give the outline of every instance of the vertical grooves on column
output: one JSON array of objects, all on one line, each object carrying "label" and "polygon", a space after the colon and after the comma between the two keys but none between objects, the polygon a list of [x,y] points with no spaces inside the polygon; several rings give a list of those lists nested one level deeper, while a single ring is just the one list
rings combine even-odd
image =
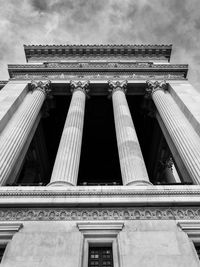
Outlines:
[{"label": "vertical grooves on column", "polygon": [[149,182],[148,176],[144,162],[138,139],[133,123],[125,95],[123,91],[118,90],[114,92],[112,97],[113,101],[114,116],[115,122],[116,131],[118,148],[119,154],[121,171],[122,175],[123,183],[128,184],[136,182]]},{"label": "vertical grooves on column", "polygon": [[[194,159],[194,154],[193,154],[191,149],[187,150],[184,150],[184,147],[185,147],[189,148],[191,144],[191,148],[192,146],[194,150],[198,155],[200,155],[198,149],[196,149],[196,144],[193,142],[194,140],[190,135],[188,139],[188,137],[185,133],[184,128],[183,130],[180,123],[181,117],[180,120],[174,121],[174,122],[177,127],[178,124],[178,129],[180,134],[185,137],[183,140],[181,140],[180,136],[176,134],[177,131],[172,131],[172,136],[173,134],[175,141],[176,139],[179,144],[182,141],[182,144],[184,144],[183,148],[181,145],[180,148],[180,149],[185,156],[190,155],[193,160],[196,161],[196,156]],[[168,122],[172,129],[173,128],[174,130],[173,123],[170,122],[170,117],[171,117],[173,121],[173,114],[170,110],[169,114],[172,116],[168,117],[170,116],[165,112],[166,118],[168,118]],[[187,124],[187,128],[186,126],[185,129],[190,130],[190,126],[186,119],[185,122]],[[199,138],[196,134],[195,139],[197,138],[197,143],[199,139]],[[192,132],[189,133],[193,134],[191,133],[195,133],[193,129],[191,127]],[[175,113],[179,112],[179,111],[175,109],[174,112]],[[161,103],[163,102],[161,99]],[[187,153],[187,154],[185,153],[186,151]],[[192,161],[191,164],[193,163]],[[182,113],[181,115],[183,115]],[[175,134],[173,133],[175,132]]]},{"label": "vertical grooves on column", "polygon": [[51,183],[62,182],[67,184],[76,185],[77,183],[81,149],[82,137],[84,117],[85,103],[85,93],[79,90],[74,91],[65,123],[62,135],[57,154],[53,170],[51,179]]},{"label": "vertical grooves on column", "polygon": [[34,124],[36,118],[39,112],[45,97],[44,93],[40,91],[36,90],[32,93],[28,93],[24,100],[16,112],[11,119],[7,126],[2,133],[0,137],[0,184],[4,184],[9,177],[10,172],[14,166],[19,155]]},{"label": "vertical grooves on column", "polygon": [[157,107],[161,117],[173,141],[176,146],[185,165],[188,171],[191,175],[193,181],[198,184],[200,183],[200,138],[189,123],[187,119],[185,118],[183,113],[179,110],[169,93],[165,93],[161,90],[157,90],[153,95],[153,99]]}]

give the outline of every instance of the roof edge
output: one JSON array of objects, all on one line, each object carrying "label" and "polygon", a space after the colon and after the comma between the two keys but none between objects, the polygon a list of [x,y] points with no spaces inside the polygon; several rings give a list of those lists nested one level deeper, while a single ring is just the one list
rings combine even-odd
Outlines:
[{"label": "roof edge", "polygon": [[38,56],[47,57],[56,55],[61,56],[72,56],[77,55],[81,56],[85,55],[90,56],[98,55],[103,56],[109,55],[110,56],[120,55],[125,56],[133,56],[137,55],[142,56],[153,56],[157,57],[162,56],[170,60],[171,52],[172,48],[172,44],[167,45],[161,44],[151,45],[153,44],[124,44],[126,45],[120,44],[98,44],[93,45],[89,44],[85,45],[80,44],[71,45],[73,44],[67,44],[65,45],[24,45],[24,48],[27,62],[31,57],[40,57]]},{"label": "roof edge", "polygon": [[139,44],[93,44],[95,45],[89,44],[84,45],[82,44],[69,44],[59,45],[55,44],[51,45],[28,45],[24,44],[25,49],[26,48],[35,47],[44,47],[42,48],[51,47],[171,47],[172,49],[172,44]]}]

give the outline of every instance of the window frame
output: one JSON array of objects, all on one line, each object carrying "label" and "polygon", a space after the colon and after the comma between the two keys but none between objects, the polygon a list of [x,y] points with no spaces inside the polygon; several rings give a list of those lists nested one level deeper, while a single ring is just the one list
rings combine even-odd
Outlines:
[{"label": "window frame", "polygon": [[112,222],[105,223],[97,222],[93,223],[87,222],[89,223],[77,223],[77,226],[79,230],[82,234],[83,241],[81,251],[82,251],[81,256],[82,262],[81,267],[88,267],[88,263],[89,249],[90,245],[95,246],[110,246],[112,247],[113,259],[113,266],[115,267],[119,267],[121,266],[120,262],[119,253],[120,247],[119,249],[118,236],[119,232],[123,229],[124,225],[124,223],[118,222],[110,223]]},{"label": "window frame", "polygon": [[193,246],[193,249],[195,252],[196,257],[200,263],[200,259],[197,253],[195,245],[200,245],[200,222],[196,221],[180,221],[176,224],[180,227],[181,230],[187,234],[189,239]]},{"label": "window frame", "polygon": [[0,247],[5,247],[4,252],[1,259],[0,264],[2,263],[4,258],[5,252],[7,248],[8,243],[11,241],[15,233],[17,233],[23,226],[23,224],[21,223],[0,223]]}]

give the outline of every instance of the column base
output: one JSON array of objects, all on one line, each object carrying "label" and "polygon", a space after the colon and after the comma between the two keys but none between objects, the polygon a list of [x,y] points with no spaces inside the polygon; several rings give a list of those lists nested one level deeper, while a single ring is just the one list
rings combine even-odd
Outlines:
[{"label": "column base", "polygon": [[51,182],[46,186],[74,186],[74,184],[64,181],[53,181],[55,182]]},{"label": "column base", "polygon": [[126,186],[153,186],[153,184],[151,182],[143,180],[135,180],[137,181],[133,181],[126,184]]}]

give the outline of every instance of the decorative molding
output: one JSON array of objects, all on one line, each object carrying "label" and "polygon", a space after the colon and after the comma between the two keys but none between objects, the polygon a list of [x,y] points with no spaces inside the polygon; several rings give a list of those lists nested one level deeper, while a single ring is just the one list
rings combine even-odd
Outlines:
[{"label": "decorative molding", "polygon": [[100,230],[102,231],[111,230],[118,231],[118,232],[122,230],[124,226],[124,223],[118,222],[113,223],[109,222],[99,223],[90,223],[80,222],[82,223],[77,223],[78,230],[83,232],[90,231],[96,231]]},{"label": "decorative molding", "polygon": [[125,208],[127,207],[119,208],[118,207],[112,208],[69,208],[65,207],[61,208],[39,208],[0,208],[0,221],[62,221],[60,220],[69,221],[79,221],[108,220],[112,220],[116,221],[121,220],[200,220],[200,207],[143,207]]},{"label": "decorative molding", "polygon": [[[44,65],[47,68],[65,68],[63,69],[70,68],[82,68],[86,69],[90,68],[95,69],[104,68],[108,69],[119,68],[134,68],[141,69],[145,68],[154,67],[153,62],[131,62],[125,63],[111,62],[107,63],[103,62],[82,62],[78,63],[62,62],[45,62]],[[164,63],[162,66],[164,67]],[[39,65],[40,67],[42,66],[40,65]]]},{"label": "decorative molding", "polygon": [[89,69],[93,70],[100,69],[112,69],[131,70],[164,70],[179,70],[183,71],[188,69],[188,65],[186,64],[155,64],[152,62],[89,62],[85,61],[87,62],[45,62],[42,64],[9,64],[8,66],[9,70],[19,70],[19,69],[24,71],[29,70],[36,70],[38,69],[42,71],[43,70],[47,71],[48,70],[59,70],[76,69],[74,70],[81,69],[79,70],[85,69]]},{"label": "decorative molding", "polygon": [[95,80],[99,81],[106,80],[114,80],[119,79],[132,81],[137,80],[147,80],[151,79],[158,80],[186,80],[185,75],[184,73],[180,72],[173,73],[155,72],[152,73],[148,72],[142,72],[138,73],[129,71],[119,72],[96,72],[92,71],[90,72],[67,72],[69,73],[63,72],[31,72],[27,73],[21,72],[10,72],[10,80],[48,80],[46,79],[53,80],[79,80],[79,79],[87,81],[88,80]]},{"label": "decorative molding", "polygon": [[138,189],[137,186],[133,188],[125,186],[101,186],[97,187],[93,186],[80,186],[72,188],[71,185],[68,189],[62,190],[50,190],[50,187],[43,186],[31,187],[27,190],[27,186],[5,186],[0,189],[0,198],[4,199],[9,198],[15,198],[16,200],[19,198],[31,198],[31,199],[40,197],[44,199],[45,198],[66,198],[79,197],[83,198],[94,197],[98,197],[98,196],[110,198],[121,197],[151,197],[174,197],[200,197],[200,187],[197,185],[183,185],[177,186],[173,185],[169,186],[165,185],[166,186],[153,186],[147,189],[142,186],[142,189]]}]

